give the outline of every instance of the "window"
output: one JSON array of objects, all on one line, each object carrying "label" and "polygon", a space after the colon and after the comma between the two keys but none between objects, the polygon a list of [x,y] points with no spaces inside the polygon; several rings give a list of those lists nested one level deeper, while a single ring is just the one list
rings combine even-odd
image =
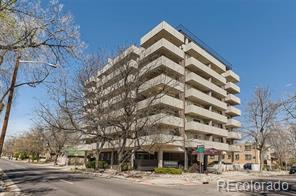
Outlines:
[{"label": "window", "polygon": [[251,151],[252,147],[251,145],[245,145],[245,151]]},{"label": "window", "polygon": [[252,155],[248,154],[245,155],[245,160],[252,160]]},{"label": "window", "polygon": [[230,158],[232,157],[230,153],[228,156],[228,159],[232,159]]},{"label": "window", "polygon": [[236,154],[235,156],[235,160],[239,160],[240,157],[239,154]]}]

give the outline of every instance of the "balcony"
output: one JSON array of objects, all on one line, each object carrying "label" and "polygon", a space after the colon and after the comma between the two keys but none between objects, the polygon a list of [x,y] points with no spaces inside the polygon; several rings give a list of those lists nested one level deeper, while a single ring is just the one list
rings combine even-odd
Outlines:
[{"label": "balcony", "polygon": [[229,145],[229,151],[234,152],[240,152],[241,151],[240,146],[236,145]]},{"label": "balcony", "polygon": [[226,126],[226,127],[233,128],[240,128],[241,127],[241,123],[237,120],[233,119],[228,119]]},{"label": "balcony", "polygon": [[155,90],[159,89],[161,90],[163,86],[165,86],[176,91],[184,92],[184,84],[170,77],[163,74],[160,75],[152,79],[147,81],[139,87],[139,92],[143,93],[143,92],[151,90]]},{"label": "balcony", "polygon": [[159,40],[163,38],[164,38],[171,41],[174,44],[178,46],[182,45],[182,44],[184,40],[184,35],[179,32],[174,28],[170,25],[164,21],[163,21],[146,34],[141,38],[140,43],[142,47],[147,48]]},{"label": "balcony", "polygon": [[155,54],[160,55],[158,54],[164,55],[168,57],[170,57],[170,59],[177,61],[175,62],[182,60],[184,57],[184,52],[179,48],[170,42],[163,38],[162,38],[144,51],[144,54],[140,57],[145,58],[151,55]]},{"label": "balcony", "polygon": [[214,69],[219,73],[224,73],[226,70],[226,66],[218,60],[213,56],[199,46],[193,42],[189,42],[191,43],[186,44],[184,48],[184,51],[190,55],[200,60],[202,63],[207,64],[212,64],[213,69]]},{"label": "balcony", "polygon": [[96,77],[89,77],[91,78],[84,83],[87,88],[91,87],[95,87],[97,83],[96,81]]},{"label": "balcony", "polygon": [[139,102],[138,105],[138,109],[143,109],[147,107],[158,105],[163,105],[176,109],[180,110],[184,108],[183,103],[183,101],[179,99],[166,95],[158,95],[160,96],[155,96],[151,98],[148,98],[144,100]]},{"label": "balcony", "polygon": [[240,93],[240,88],[235,84],[231,82],[229,82],[225,85],[225,89],[230,93],[235,94]]},{"label": "balcony", "polygon": [[[123,77],[125,75],[121,73],[125,70],[118,68],[118,69],[114,69],[112,72],[107,75],[103,75],[100,81],[102,84],[106,85],[106,83],[110,83],[114,82],[119,79]],[[138,63],[134,60],[129,60],[127,63],[127,65],[131,68],[137,69],[138,67]]]},{"label": "balcony", "polygon": [[228,132],[227,138],[229,139],[233,139],[240,140],[241,138],[241,133],[234,131],[230,131],[232,132]]},{"label": "balcony", "polygon": [[173,127],[179,128],[183,127],[184,120],[182,118],[176,117],[168,114],[162,113],[158,113],[160,114],[157,114],[143,118],[142,120],[147,124],[145,125],[152,125],[159,124],[168,126]]},{"label": "balcony", "polygon": [[229,82],[231,82],[236,83],[240,81],[240,77],[235,73],[231,70],[227,70],[226,72],[222,74],[227,80]]},{"label": "balcony", "polygon": [[185,62],[185,66],[191,69],[191,70],[195,70],[202,74],[203,76],[207,77],[211,77],[213,78],[213,82],[217,83],[219,85],[225,85],[226,83],[226,79],[221,75],[206,65],[202,63],[193,57],[189,57]]},{"label": "balcony", "polygon": [[186,105],[185,108],[185,114],[189,114],[199,116],[203,118],[208,119],[221,123],[225,123],[227,122],[227,118],[226,117],[222,115],[208,110],[198,106],[191,104],[193,105]]},{"label": "balcony", "polygon": [[240,116],[241,115],[241,111],[238,109],[232,106],[228,106],[226,111],[226,115],[227,114],[231,116]]},{"label": "balcony", "polygon": [[186,122],[185,126],[185,130],[188,131],[188,130],[202,132],[206,134],[210,134],[222,136],[226,137],[228,136],[228,132],[227,130],[212,126],[208,125],[193,121],[189,121],[191,122]]},{"label": "balcony", "polygon": [[237,105],[241,103],[240,98],[239,98],[236,96],[232,94],[228,94],[225,100],[225,102],[226,102],[232,105]]},{"label": "balcony", "polygon": [[131,46],[125,50],[118,56],[113,59],[108,58],[108,62],[101,70],[97,72],[97,76],[99,77],[103,75],[104,74],[108,75],[109,74],[114,71],[114,69],[118,68],[118,63],[124,59],[129,56],[133,56],[133,60],[134,59],[138,58],[141,52],[141,48],[139,48],[134,45]]},{"label": "balcony", "polygon": [[214,92],[217,96],[222,98],[227,96],[225,95],[227,95],[225,90],[214,84],[205,79],[198,75],[192,72],[187,72],[186,75],[186,82],[194,86],[198,86],[201,90],[210,91],[210,90]]},{"label": "balcony", "polygon": [[207,140],[193,139],[191,140],[186,141],[186,147],[195,148],[196,148],[197,145],[204,145],[206,149],[207,148],[214,148],[218,150],[225,151],[229,151],[229,145],[226,143],[215,142]]},{"label": "balcony", "polygon": [[146,65],[141,69],[140,74],[141,75],[155,71],[164,67],[165,68],[170,71],[175,73],[179,75],[184,75],[184,67],[176,63],[168,58],[164,56],[162,56],[160,57]]},{"label": "balcony", "polygon": [[190,88],[185,90],[185,97],[197,102],[203,105],[213,105],[215,107],[219,108],[221,110],[226,110],[227,108],[227,104],[217,99],[202,92],[198,90],[193,88]]},{"label": "balcony", "polygon": [[125,79],[122,79],[115,83],[114,83],[101,91],[100,94],[101,95],[106,96],[112,94],[110,93],[117,95],[115,94],[122,93],[120,92],[124,89],[122,88],[125,87],[129,85],[134,79],[134,76],[132,75],[128,75],[126,82]]}]

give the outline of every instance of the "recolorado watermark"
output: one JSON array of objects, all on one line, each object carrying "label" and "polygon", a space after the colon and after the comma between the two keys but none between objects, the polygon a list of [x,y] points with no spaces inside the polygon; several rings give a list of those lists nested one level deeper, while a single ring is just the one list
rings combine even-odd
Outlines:
[{"label": "recolorado watermark", "polygon": [[218,180],[217,183],[217,189],[218,191],[235,192],[273,192],[288,191],[289,189],[289,184],[288,182],[276,181],[252,181],[254,180],[242,182],[244,181],[236,181]]}]

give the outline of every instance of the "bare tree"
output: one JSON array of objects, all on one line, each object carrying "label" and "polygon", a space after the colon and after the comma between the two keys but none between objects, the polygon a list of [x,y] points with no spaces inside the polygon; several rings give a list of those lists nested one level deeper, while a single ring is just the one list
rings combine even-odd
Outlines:
[{"label": "bare tree", "polygon": [[279,124],[274,124],[271,128],[271,132],[269,137],[268,138],[268,144],[270,144],[275,154],[275,155],[279,161],[280,168],[281,170],[284,162],[285,164],[285,169],[287,169],[287,165],[289,160],[291,156],[292,148],[290,141],[289,143],[290,137],[289,132],[286,128],[286,127],[278,125]]},{"label": "bare tree", "polygon": [[80,136],[77,132],[71,131],[67,127],[71,126],[70,120],[66,114],[62,111],[58,110],[53,110],[48,106],[42,105],[38,112],[39,117],[40,119],[36,122],[36,126],[35,130],[39,132],[43,139],[43,141],[46,145],[45,149],[46,147],[52,156],[54,154],[54,163],[56,166],[58,157],[63,154],[65,147],[69,145],[73,145],[77,144]]},{"label": "bare tree", "polygon": [[[75,78],[77,82],[76,81],[76,86],[72,89],[71,94],[72,104],[65,104],[64,107],[67,112],[68,116],[76,122],[80,121],[80,131],[88,141],[93,141],[96,145],[95,144],[96,154],[96,161],[95,168],[98,169],[99,167],[99,158],[102,150],[104,146],[109,139],[110,136],[106,134],[106,128],[109,117],[108,115],[102,115],[109,109],[103,99],[106,92],[96,85],[102,84],[102,78],[96,78],[97,74],[102,68],[105,63],[105,59],[101,52],[96,54],[90,55],[84,60],[82,68],[79,71]],[[65,102],[67,102],[65,98]]]},{"label": "bare tree", "polygon": [[[103,91],[91,86],[98,84],[96,77],[98,71],[104,63],[104,59],[100,53],[95,55],[90,55],[83,60],[82,66],[77,73],[74,73],[74,78],[64,72],[56,76],[55,83],[48,85],[48,95],[50,96],[52,103],[56,106],[55,110],[63,112],[63,115],[68,119],[68,123],[48,123],[50,128],[76,133],[83,136],[82,140],[87,141],[93,141],[96,145],[96,169],[99,165],[99,155],[108,137],[105,133],[105,127],[107,120],[107,116],[100,114],[105,113],[104,110],[108,110],[108,107],[103,107],[103,102],[101,99]],[[45,115],[49,116],[49,113],[45,113]]]},{"label": "bare tree", "polygon": [[283,108],[284,110],[287,114],[288,119],[292,119],[290,120],[295,121],[296,119],[296,95],[292,96],[291,96],[287,98],[288,99],[282,101]]},{"label": "bare tree", "polygon": [[288,142],[290,146],[291,150],[292,148],[291,152],[291,155],[294,159],[295,162],[296,160],[295,156],[296,158],[296,126],[295,124],[291,124],[289,127],[288,133],[289,137],[288,138]]},{"label": "bare tree", "polygon": [[[96,164],[98,167],[99,156],[103,149],[109,146],[118,154],[119,169],[121,169],[121,165],[130,159],[137,150],[142,150],[149,151],[156,148],[159,144],[166,142],[172,142],[175,136],[180,134],[178,129],[170,128],[171,137],[163,134],[164,129],[160,122],[169,115],[178,115],[177,112],[169,114],[165,106],[160,104],[162,99],[166,96],[179,96],[177,94],[172,93],[171,89],[176,87],[177,82],[171,78],[178,79],[179,76],[174,75],[170,71],[170,77],[165,75],[166,70],[159,70],[156,60],[152,62],[146,58],[145,60],[135,57],[135,53],[130,52],[128,48],[125,52],[119,51],[119,56],[110,61],[112,71],[105,72],[103,66],[105,62],[101,55],[93,55],[85,60],[83,66],[74,79],[77,82],[68,82],[65,76],[57,78],[54,86],[50,85],[50,95],[53,96],[53,102],[56,103],[58,110],[63,111],[69,120],[69,124],[66,126],[61,123],[57,124],[51,123],[52,127],[81,133],[90,142],[95,143],[96,147]],[[155,90],[148,91],[147,88],[155,87]],[[157,75],[160,75],[154,79],[151,84],[151,79]]]},{"label": "bare tree", "polygon": [[[80,41],[78,27],[73,22],[72,16],[63,12],[62,5],[55,1],[51,1],[49,5],[46,9],[42,8],[39,1],[18,1],[2,0],[0,3],[0,55],[1,81],[5,81],[11,77],[11,82],[5,82],[6,86],[1,86],[0,105],[0,113],[4,107],[5,99],[8,97],[4,121],[2,129],[0,144],[0,155],[2,148],[6,133],[15,88],[25,85],[33,87],[43,82],[49,76],[49,72],[46,66],[32,66],[28,67],[20,65],[22,59],[27,60],[32,60],[40,63],[41,65],[48,61],[61,64],[70,58],[77,58],[84,44]],[[22,77],[27,79],[19,83],[17,81],[18,72],[22,73]]]},{"label": "bare tree", "polygon": [[[169,95],[174,96],[180,95],[172,93],[171,89],[176,87],[179,83],[177,81],[179,76],[174,74],[165,69],[159,69],[157,59],[158,56],[138,56],[133,51],[133,46],[123,51],[119,51],[119,55],[111,62],[112,66],[112,72],[107,77],[114,79],[109,81],[108,87],[104,89],[107,93],[106,98],[108,109],[108,127],[109,133],[112,137],[110,143],[117,152],[118,170],[121,171],[121,166],[133,157],[135,152],[139,150],[148,151],[148,152],[160,144],[173,142],[174,136],[180,136],[179,129],[169,128],[165,129],[161,122],[170,115],[178,115],[178,113],[169,112],[165,106],[161,104],[161,99]],[[149,88],[155,88],[153,91]],[[165,131],[170,133],[163,133]],[[99,76],[103,77],[104,75]]]},{"label": "bare tree", "polygon": [[260,87],[256,89],[252,98],[247,105],[246,114],[246,121],[247,125],[244,131],[247,136],[254,142],[259,152],[260,160],[260,171],[262,170],[263,162],[263,152],[267,150],[268,146],[267,145],[267,140],[271,134],[271,128],[272,124],[275,119],[279,104],[272,101],[271,96],[271,91],[267,88],[262,88]]}]

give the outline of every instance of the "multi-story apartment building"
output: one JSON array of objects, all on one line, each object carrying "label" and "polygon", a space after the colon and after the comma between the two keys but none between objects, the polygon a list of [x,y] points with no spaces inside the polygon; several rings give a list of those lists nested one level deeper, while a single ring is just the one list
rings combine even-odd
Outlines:
[{"label": "multi-story apartment building", "polygon": [[[122,53],[121,58],[110,59],[107,65],[100,71],[96,77],[100,77],[103,75],[106,82],[110,80],[117,81],[116,84],[120,83],[120,79],[116,79],[116,65],[126,57],[124,56],[129,56],[128,62],[136,61],[139,59],[147,58],[147,64],[153,64],[153,72],[147,77],[147,81],[143,84],[141,93],[146,93],[145,98],[157,87],[161,85],[168,85],[170,90],[166,92],[157,103],[162,109],[158,112],[154,112],[153,115],[166,116],[158,122],[159,126],[159,131],[164,135],[172,135],[178,139],[168,143],[159,144],[153,155],[146,152],[137,152],[134,159],[149,159],[156,160],[159,167],[166,166],[175,162],[184,165],[190,164],[196,160],[194,153],[192,153],[198,145],[203,145],[207,148],[213,148],[225,153],[232,153],[239,150],[234,144],[236,140],[241,138],[240,133],[236,131],[241,125],[239,121],[234,118],[242,113],[236,106],[240,104],[240,100],[236,94],[240,93],[240,89],[236,83],[240,82],[240,77],[232,70],[230,65],[224,59],[208,48],[183,27],[175,28],[165,22],[162,22],[141,38],[139,47],[133,45]],[[105,149],[106,153],[101,156],[105,159],[110,158],[109,154],[110,150],[107,146]],[[139,100],[139,105],[145,106],[145,100]],[[108,99],[116,100],[116,95],[110,95]],[[173,81],[174,85],[167,83],[168,80]],[[187,156],[184,156],[184,147],[187,152]],[[175,130],[182,134],[174,134]],[[135,69],[142,69],[136,65]],[[105,85],[106,90],[111,87]],[[93,81],[97,81],[93,77]],[[93,84],[99,86],[95,82]]]},{"label": "multi-story apartment building", "polygon": [[[258,164],[260,164],[260,155],[259,151],[256,147],[256,145],[249,143],[243,143],[239,144],[235,144],[240,148],[240,151],[234,153],[234,157],[226,156],[223,157],[225,162],[231,162],[237,164],[243,165],[247,163]],[[272,160],[272,148],[268,148],[268,149],[264,151],[262,156],[263,158],[263,164],[269,166],[271,166]]]}]

